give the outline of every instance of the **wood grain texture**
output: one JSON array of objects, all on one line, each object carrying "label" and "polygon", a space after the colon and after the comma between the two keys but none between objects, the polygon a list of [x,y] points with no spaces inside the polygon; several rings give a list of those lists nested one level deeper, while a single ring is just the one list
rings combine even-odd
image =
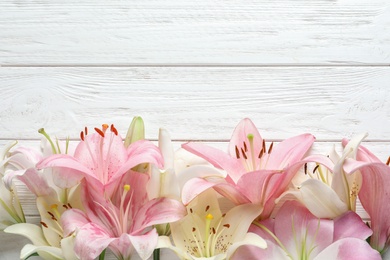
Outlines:
[{"label": "wood grain texture", "polygon": [[244,117],[250,117],[259,128],[264,138],[274,140],[279,140],[306,132],[314,134],[318,140],[339,140],[365,131],[370,134],[368,140],[389,140],[390,134],[389,122],[390,118],[390,94],[388,87],[390,80],[390,67],[323,67],[285,68],[129,68],[0,68],[0,81],[2,96],[0,111],[0,138],[39,139],[37,129],[44,127],[51,133],[63,138],[67,136],[78,139],[80,131],[86,126],[92,127],[105,123],[114,123],[124,136],[133,116],[140,115],[145,119],[147,139],[156,139],[159,127],[168,128],[174,140],[228,140],[236,124]]},{"label": "wood grain texture", "polygon": [[340,1],[318,0],[282,0],[278,1],[256,0],[241,1],[233,0],[226,1],[216,0],[190,1],[168,0],[145,1],[141,0],[125,1],[81,1],[77,0],[61,1],[23,1],[3,0],[0,4],[0,65],[43,65],[64,64],[68,65],[127,64],[263,64],[390,64],[390,58],[390,9],[388,0],[344,0]]}]

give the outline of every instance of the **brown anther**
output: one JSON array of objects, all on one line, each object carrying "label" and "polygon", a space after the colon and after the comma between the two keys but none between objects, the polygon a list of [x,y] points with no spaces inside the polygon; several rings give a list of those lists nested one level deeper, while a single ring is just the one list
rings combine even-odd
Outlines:
[{"label": "brown anther", "polygon": [[80,133],[80,138],[83,142],[84,140],[84,133],[82,130]]},{"label": "brown anther", "polygon": [[208,205],[207,204],[205,211],[207,212],[209,210],[210,206]]},{"label": "brown anther", "polygon": [[242,154],[245,159],[248,159],[246,154],[244,150],[241,148],[241,150]]},{"label": "brown anther", "polygon": [[222,214],[222,217],[225,217],[226,215],[226,213]]},{"label": "brown anther", "polygon": [[65,209],[69,209],[67,205],[63,205],[63,206]]},{"label": "brown anther", "polygon": [[48,225],[44,222],[41,221],[40,224],[46,228],[48,228]]},{"label": "brown anther", "polygon": [[230,224],[224,224],[223,226],[227,228],[230,228]]},{"label": "brown anther", "polygon": [[266,153],[266,146],[264,138],[262,142],[262,147],[263,153]]},{"label": "brown anther", "polygon": [[86,126],[84,130],[85,134],[86,136],[88,133],[88,128]]},{"label": "brown anther", "polygon": [[240,157],[240,153],[238,148],[237,145],[235,146],[236,158],[239,159]]},{"label": "brown anther", "polygon": [[47,213],[53,218],[54,218],[54,214],[48,211]]},{"label": "brown anther", "polygon": [[72,207],[70,203],[66,204],[68,205],[68,207],[72,209]]},{"label": "brown anther", "polygon": [[193,213],[193,211],[191,207],[190,209],[190,213]]},{"label": "brown anther", "polygon": [[264,150],[262,149],[259,154],[258,157],[259,159],[263,156],[264,152]]},{"label": "brown anther", "polygon": [[390,163],[390,156],[389,156],[387,161],[386,164],[387,165],[389,165]]},{"label": "brown anther", "polygon": [[315,172],[319,167],[319,165],[315,165],[317,166],[313,169],[313,175]]},{"label": "brown anther", "polygon": [[307,163],[305,163],[304,166],[304,172],[306,176],[307,174]]},{"label": "brown anther", "polygon": [[196,228],[194,226],[192,229],[192,232],[195,232],[196,230]]},{"label": "brown anther", "polygon": [[212,229],[212,233],[215,234],[216,234],[216,231],[214,227]]},{"label": "brown anther", "polygon": [[105,135],[103,131],[98,128],[95,127],[94,130],[100,135],[104,138]]},{"label": "brown anther", "polygon": [[272,152],[273,144],[275,143],[272,142],[268,150],[268,154],[270,154]]},{"label": "brown anther", "polygon": [[116,135],[118,135],[118,132],[116,128],[115,128],[113,124],[111,124],[110,129],[110,131],[114,133]]},{"label": "brown anther", "polygon": [[247,152],[248,151],[247,146],[245,142],[243,142],[245,152]]}]

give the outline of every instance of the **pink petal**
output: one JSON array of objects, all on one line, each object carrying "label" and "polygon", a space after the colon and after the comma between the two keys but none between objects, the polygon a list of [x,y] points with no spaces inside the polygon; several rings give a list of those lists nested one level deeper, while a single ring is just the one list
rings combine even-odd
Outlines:
[{"label": "pink petal", "polygon": [[337,241],[325,249],[314,258],[316,260],[327,260],[331,259],[340,260],[348,260],[352,259],[357,260],[368,260],[366,259],[375,260],[380,260],[382,259],[378,251],[374,250],[370,246],[366,241],[355,238],[344,238]]},{"label": "pink petal", "polygon": [[61,224],[64,232],[64,236],[68,236],[72,233],[86,224],[90,222],[89,221],[85,213],[78,209],[70,209],[72,210],[67,210],[62,214],[61,219]]},{"label": "pink petal", "polygon": [[82,173],[82,174],[90,176],[94,178],[96,178],[95,174],[88,168],[80,162],[75,158],[68,155],[56,154],[45,158],[39,162],[38,162],[36,166],[38,169],[42,169],[51,167],[56,168],[65,168],[70,169],[75,171],[72,173],[72,171],[67,171],[69,175],[70,174],[77,174],[78,175]]},{"label": "pink petal", "polygon": [[217,179],[217,178],[210,180],[206,180],[202,178],[193,178],[186,182],[187,183],[183,186],[182,193],[182,202],[187,205],[195,198],[209,188],[213,188],[219,193],[223,196],[229,199],[236,204],[242,204],[251,202],[247,198],[238,191],[236,187],[231,185],[232,184],[225,183],[223,179]]},{"label": "pink petal", "polygon": [[[252,148],[256,156],[259,154],[263,147],[262,146],[263,140],[257,128],[249,118],[245,118],[239,122],[234,131],[230,140],[228,148],[229,154],[232,158],[236,158],[236,146],[241,152],[241,147],[244,151],[247,150],[243,147]],[[250,147],[250,142],[248,138],[248,134],[253,136],[252,147]]]},{"label": "pink petal", "polygon": [[187,213],[186,209],[182,203],[176,200],[165,198],[158,198],[147,202],[137,213],[133,227],[132,234],[137,234],[142,231],[146,228],[158,224],[163,224],[177,221],[184,217]]},{"label": "pink petal", "polygon": [[354,212],[350,211],[339,217],[334,220],[334,227],[335,231],[333,240],[335,241],[339,240],[343,238],[352,237],[358,238],[362,240],[366,240],[370,236],[372,235],[372,230],[362,221],[361,217]]},{"label": "pink petal", "polygon": [[56,196],[56,192],[48,183],[46,179],[48,177],[43,173],[41,173],[32,168],[25,170],[21,170],[9,172],[3,177],[4,182],[7,188],[10,189],[12,185],[13,178],[17,178],[25,184],[29,190],[37,196],[44,196],[51,195]]},{"label": "pink petal", "polygon": [[226,171],[232,180],[236,183],[241,176],[245,171],[245,170],[241,162],[234,157],[234,158],[223,152],[218,149],[199,143],[190,142],[182,145],[182,148],[206,160],[216,167],[222,169]]},{"label": "pink petal", "polygon": [[89,223],[80,228],[76,236],[74,249],[76,254],[80,259],[87,260],[92,260],[99,256],[104,249],[107,248],[110,243],[117,238],[112,238],[102,229],[94,223]]},{"label": "pink petal", "polygon": [[244,259],[248,260],[267,259],[290,260],[290,259],[284,251],[278,246],[272,242],[267,240],[266,239],[267,244],[267,248],[266,249],[262,249],[258,247],[252,246],[242,246],[237,249],[230,259],[233,260],[240,260]]},{"label": "pink petal", "polygon": [[270,183],[272,178],[279,178],[283,174],[279,171],[267,170],[261,170],[259,171],[249,172],[243,175],[238,181],[237,186],[240,192],[251,201],[251,203],[264,205],[268,198],[271,192],[273,194],[273,190],[278,188],[271,184]]},{"label": "pink petal", "polygon": [[302,159],[302,158],[307,152],[310,148],[314,142],[315,138],[312,134],[303,134],[302,135],[296,136],[285,140],[275,146],[273,150],[270,154],[269,160],[267,164],[267,169],[281,169],[292,164],[297,162]]},{"label": "pink petal", "polygon": [[127,158],[126,149],[124,146],[122,139],[119,135],[117,135],[106,133],[103,139],[98,133],[93,133],[85,137],[85,141],[81,141],[77,147],[74,154],[74,158],[75,158],[89,169],[94,169],[101,168],[104,162],[104,167],[107,168],[107,173],[114,173],[123,165]]},{"label": "pink petal", "polygon": [[129,236],[131,242],[141,259],[147,259],[152,255],[153,251],[157,246],[158,240],[158,235],[156,230],[152,228],[152,230],[145,234],[141,236]]},{"label": "pink petal", "polygon": [[385,250],[389,245],[387,238],[390,236],[390,204],[388,203],[390,199],[390,194],[388,191],[390,184],[390,167],[382,163],[359,162],[350,159],[346,161],[344,168],[348,172],[353,172],[357,170],[361,171],[363,179],[363,184],[359,193],[359,198],[364,208],[370,216],[371,220],[371,229],[373,230],[373,234],[371,237],[370,242],[371,246],[379,251]]},{"label": "pink petal", "polygon": [[333,242],[333,223],[331,220],[319,219],[313,215],[304,207],[296,201],[288,201],[280,209],[275,218],[275,227],[274,225],[275,234],[286,248],[288,252],[290,252],[292,256],[296,255],[300,255],[299,248],[296,247],[296,241],[300,244],[306,241],[305,248],[309,249],[315,245],[312,253],[316,254],[321,251]]},{"label": "pink petal", "polygon": [[145,163],[151,163],[156,165],[160,168],[163,168],[163,158],[159,149],[154,144],[149,141],[144,140],[140,140],[133,143],[129,146],[127,151],[128,155],[127,159],[124,163],[111,177],[109,182],[115,181],[132,168],[140,164]]}]

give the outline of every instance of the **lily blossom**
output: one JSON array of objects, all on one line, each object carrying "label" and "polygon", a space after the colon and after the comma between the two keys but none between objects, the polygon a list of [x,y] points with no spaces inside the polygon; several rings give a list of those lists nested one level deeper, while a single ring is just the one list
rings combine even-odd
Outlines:
[{"label": "lily blossom", "polygon": [[216,178],[210,180],[206,180],[201,178],[195,178],[189,181],[184,188],[183,201],[186,204],[198,194],[211,187],[237,204],[254,203],[259,205],[264,209],[259,218],[265,219],[270,216],[275,206],[275,201],[287,188],[296,173],[303,165],[307,161],[316,160],[313,158],[306,158],[304,162],[302,159],[313,143],[315,139],[311,134],[304,134],[285,140],[279,144],[274,146],[272,143],[267,150],[264,140],[260,135],[257,129],[250,119],[245,118],[239,123],[233,133],[229,146],[228,154],[217,149],[198,143],[188,143],[183,145],[183,148],[205,159],[218,168],[226,171],[228,176],[223,180]]},{"label": "lily blossom", "polygon": [[266,248],[266,243],[261,237],[247,232],[251,223],[258,215],[261,211],[256,205],[250,204],[240,205],[233,208],[225,214],[221,213],[218,202],[216,192],[211,189],[201,194],[190,203],[187,207],[187,213],[189,214],[179,221],[171,224],[172,236],[175,246],[172,245],[169,237],[163,235],[159,239],[158,248],[171,248],[181,259],[229,259],[241,245],[252,245],[261,248]]},{"label": "lily blossom", "polygon": [[156,231],[153,227],[155,225],[177,221],[186,214],[184,206],[178,201],[166,198],[148,200],[145,187],[149,177],[145,174],[129,171],[118,184],[120,188],[113,194],[112,198],[97,197],[91,194],[92,187],[88,184],[86,180],[82,180],[82,200],[85,207],[84,211],[73,209],[66,211],[60,220],[64,223],[64,232],[66,236],[70,236],[76,232],[74,248],[76,255],[82,259],[94,259],[102,253],[102,251],[108,247],[120,259],[128,259],[136,253],[143,259],[148,259],[157,245],[158,235]]},{"label": "lily blossom", "polygon": [[61,180],[65,180],[73,185],[84,177],[91,185],[95,187],[95,196],[99,197],[103,193],[107,198],[111,196],[116,188],[117,183],[125,173],[133,167],[142,163],[153,163],[161,166],[162,160],[160,152],[151,142],[144,140],[137,141],[131,144],[126,148],[117,130],[113,125],[109,126],[104,124],[101,129],[95,127],[95,133],[89,134],[87,128],[80,133],[81,141],[75,149],[74,156],[66,155],[53,155],[44,159],[37,164],[37,168],[52,168],[56,169],[58,174],[56,178]]},{"label": "lily blossom", "polygon": [[311,213],[320,218],[334,218],[341,215],[349,210],[356,211],[356,205],[357,195],[362,183],[361,173],[357,171],[352,174],[348,174],[344,171],[343,166],[345,162],[348,158],[356,158],[356,154],[361,141],[367,136],[363,134],[354,137],[344,149],[341,156],[338,155],[334,147],[327,157],[317,157],[316,165],[311,173],[307,169],[307,165],[305,165],[305,174],[306,180],[298,184],[295,190],[289,190],[282,195],[293,194],[297,199],[309,209]]},{"label": "lily blossom", "polygon": [[339,217],[334,220],[324,219],[319,219],[312,214],[302,205],[296,201],[287,201],[276,214],[275,219],[270,219],[256,223],[251,227],[250,231],[258,234],[266,239],[268,245],[268,249],[262,250],[255,248],[243,248],[238,252],[244,255],[236,255],[231,259],[286,259],[290,260],[311,259],[315,260],[322,259],[336,259],[340,260],[355,259],[381,259],[380,254],[375,250],[365,241],[373,232],[367,227],[356,213],[350,211]]},{"label": "lily blossom", "polygon": [[351,173],[358,171],[360,171],[362,175],[362,185],[359,194],[359,198],[363,207],[370,217],[370,226],[373,231],[373,234],[370,239],[370,245],[381,253],[385,260],[390,257],[390,220],[389,216],[390,212],[390,207],[389,203],[390,197],[388,190],[390,183],[390,168],[387,164],[380,162],[378,158],[370,152],[365,147],[360,147],[358,154],[358,158],[365,161],[358,161],[351,159],[347,160],[344,166],[345,171]]}]

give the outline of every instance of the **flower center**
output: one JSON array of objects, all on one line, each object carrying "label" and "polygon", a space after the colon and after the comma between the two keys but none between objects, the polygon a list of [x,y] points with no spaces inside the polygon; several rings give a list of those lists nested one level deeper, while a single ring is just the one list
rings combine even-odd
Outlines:
[{"label": "flower center", "polygon": [[247,134],[247,142],[244,140],[242,145],[236,145],[235,148],[236,158],[241,160],[245,168],[248,172],[263,169],[265,169],[268,161],[269,155],[271,154],[273,146],[273,141],[267,150],[266,144],[263,138],[262,143],[261,150],[257,153],[255,150],[255,142],[253,134]]},{"label": "flower center", "polygon": [[107,232],[111,234],[116,237],[120,237],[124,233],[129,233],[129,230],[133,221],[131,214],[131,209],[132,193],[128,197],[128,194],[131,189],[130,185],[126,184],[123,187],[123,192],[120,200],[119,209],[110,201],[105,205],[100,204],[99,202],[95,202],[101,210],[96,211],[97,215],[107,228]]},{"label": "flower center", "polygon": [[[84,142],[90,156],[92,160],[94,166],[92,170],[94,171],[97,177],[101,182],[102,184],[106,184],[111,176],[109,172],[109,164],[111,161],[111,147],[113,142],[114,136],[118,136],[118,132],[112,123],[110,127],[106,124],[103,124],[101,129],[95,127],[94,129],[100,137],[98,145],[90,145],[88,140],[86,137],[88,134],[88,129],[86,126],[84,130],[80,132],[80,139]],[[106,132],[109,127],[111,134],[110,136],[106,136]],[[108,145],[105,145],[105,143],[108,139]]]},{"label": "flower center", "polygon": [[[227,234],[223,234],[225,230],[230,228],[230,224],[223,224],[222,226],[222,221],[225,215],[222,215],[222,218],[213,223],[214,216],[209,212],[205,217],[205,222],[203,234],[198,227],[192,227],[191,234],[192,236],[187,243],[186,248],[188,253],[197,257],[211,257],[217,254],[221,253],[225,253],[230,245],[232,245],[232,239]],[[207,212],[210,208],[210,206],[207,206],[205,211]],[[190,214],[194,213],[192,209],[190,209]]]}]

